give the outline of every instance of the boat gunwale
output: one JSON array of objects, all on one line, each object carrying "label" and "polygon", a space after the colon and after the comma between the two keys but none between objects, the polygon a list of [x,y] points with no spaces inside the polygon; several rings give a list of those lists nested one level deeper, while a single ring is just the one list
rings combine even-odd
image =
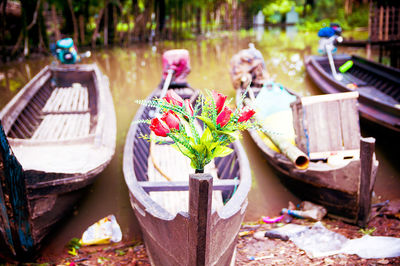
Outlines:
[{"label": "boat gunwale", "polygon": [[[344,84],[339,81],[335,80],[332,75],[330,75],[324,70],[319,61],[325,61],[329,59],[321,56],[317,56],[311,55],[307,61],[306,65],[311,64],[318,72],[323,77],[325,81],[333,85],[333,89],[338,92],[350,92],[355,90],[348,89]],[[367,105],[372,106],[370,107],[379,111],[379,107],[386,108],[390,114],[391,112],[394,116],[396,112],[400,114],[400,110],[392,105],[387,103],[379,98],[366,97],[363,93],[359,93],[359,101],[373,104],[376,106]],[[349,60],[354,58],[358,59],[360,58],[362,59],[356,62],[363,63],[359,62],[365,59],[364,58],[347,55],[338,55],[341,57],[335,56],[334,59],[346,60],[347,59]],[[327,92],[326,90],[321,88],[322,91]],[[315,79],[312,74],[313,81]],[[370,61],[366,60],[368,62],[375,63]],[[379,64],[377,67],[381,67]],[[386,66],[381,66],[384,67]]]},{"label": "boat gunwale", "polygon": [[[134,122],[141,118],[145,108],[145,106],[140,106],[130,126],[126,139],[123,158],[123,167],[124,177],[129,190],[132,197],[142,205],[146,212],[160,219],[167,220],[176,220],[178,215],[186,218],[187,212],[180,212],[174,216],[163,208],[156,202],[150,198],[149,194],[142,188],[138,182],[133,161],[133,158],[135,146],[134,142],[139,125],[140,124]],[[235,152],[239,163],[240,183],[236,191],[225,205],[220,209],[216,211],[218,215],[221,219],[228,219],[233,216],[247,206],[247,195],[251,186],[251,174],[248,160],[243,148],[239,142],[233,143]],[[160,88],[156,88],[147,99],[149,99],[159,94]]]}]

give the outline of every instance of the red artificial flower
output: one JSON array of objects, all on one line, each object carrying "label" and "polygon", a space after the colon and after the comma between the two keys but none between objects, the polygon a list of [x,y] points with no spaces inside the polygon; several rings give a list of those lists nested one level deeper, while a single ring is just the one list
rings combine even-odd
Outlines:
[{"label": "red artificial flower", "polygon": [[163,124],[159,118],[153,118],[151,122],[150,128],[157,136],[166,137],[167,135],[170,131],[168,127],[164,124]]},{"label": "red artificial flower", "polygon": [[238,122],[245,122],[249,120],[255,113],[255,110],[254,110],[250,108],[246,107],[242,109],[240,116],[238,119]]},{"label": "red artificial flower", "polygon": [[165,97],[164,98],[167,102],[173,104],[173,105],[177,105],[182,107],[183,105],[183,99],[173,90],[168,90]]},{"label": "red artificial flower", "polygon": [[216,121],[219,126],[223,127],[230,121],[231,113],[232,115],[232,110],[229,109],[229,107],[225,106],[223,110],[218,116]]},{"label": "red artificial flower", "polygon": [[212,95],[216,106],[217,114],[219,114],[222,110],[224,106],[225,101],[227,97],[228,96],[223,95],[223,94],[212,91]]},{"label": "red artificial flower", "polygon": [[189,114],[191,116],[195,115],[194,114],[194,111],[192,106],[190,102],[190,99],[185,99],[184,102],[186,110]]},{"label": "red artificial flower", "polygon": [[165,122],[169,128],[170,129],[174,129],[179,130],[179,126],[180,122],[179,118],[176,114],[176,113],[171,110],[167,111],[169,112],[164,113],[162,117],[161,116],[161,120]]}]

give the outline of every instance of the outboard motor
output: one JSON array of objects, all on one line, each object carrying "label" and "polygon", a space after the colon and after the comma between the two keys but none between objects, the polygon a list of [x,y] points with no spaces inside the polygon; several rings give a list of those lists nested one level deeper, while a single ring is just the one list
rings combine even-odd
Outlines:
[{"label": "outboard motor", "polygon": [[63,38],[65,39],[58,40],[56,44],[56,55],[58,60],[63,64],[74,64],[80,61],[80,57],[74,44],[72,38]]},{"label": "outboard motor", "polygon": [[250,43],[248,49],[243,49],[233,56],[230,62],[231,69],[230,74],[233,85],[235,89],[241,88],[245,88],[250,82],[252,87],[261,87],[265,82],[269,80],[269,76],[266,68],[264,59],[260,51],[255,48],[254,44]]},{"label": "outboard motor", "polygon": [[328,57],[329,62],[333,77],[337,80],[339,81],[343,78],[341,74],[337,74],[337,72],[334,64],[334,60],[332,54],[336,52],[337,50],[337,43],[343,42],[343,38],[340,36],[342,32],[342,30],[339,24],[335,23],[331,23],[329,27],[325,27],[320,29],[318,33],[319,38],[320,36],[318,52]]},{"label": "outboard motor", "polygon": [[173,76],[171,81],[170,86],[175,87],[188,87],[186,78],[191,71],[190,67],[190,63],[189,52],[185,49],[175,49],[164,52],[162,59],[163,72],[162,83],[163,84],[167,78],[169,71],[173,70]]},{"label": "outboard motor", "polygon": [[326,55],[328,51],[328,49],[331,53],[335,53],[337,50],[337,43],[340,43],[343,39],[341,36],[342,30],[339,24],[335,23],[331,23],[329,27],[326,27],[322,28],[318,31],[318,35],[320,38],[319,43],[318,52],[324,55]]}]

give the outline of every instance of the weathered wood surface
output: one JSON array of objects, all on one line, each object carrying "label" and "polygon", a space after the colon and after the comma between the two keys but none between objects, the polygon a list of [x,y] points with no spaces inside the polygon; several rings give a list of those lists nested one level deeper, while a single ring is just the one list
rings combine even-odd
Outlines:
[{"label": "weathered wood surface", "polygon": [[361,148],[360,152],[361,164],[361,173],[359,193],[359,206],[358,221],[358,225],[364,227],[366,226],[370,216],[371,204],[372,190],[375,179],[373,173],[375,164],[374,160],[375,140],[374,138],[361,138]]},{"label": "weathered wood surface", "polygon": [[[103,76],[96,65],[47,66],[25,86],[4,108],[0,113],[0,120],[6,124],[5,129],[8,139],[16,157],[23,168],[23,179],[18,186],[25,191],[20,193],[26,198],[26,208],[13,208],[12,212],[18,210],[28,218],[32,243],[31,247],[23,249],[22,243],[13,236],[13,242],[16,247],[17,259],[22,259],[38,249],[42,240],[59,220],[63,218],[82,195],[83,188],[92,183],[97,175],[108,165],[115,151],[116,131],[116,121],[114,108],[107,78]],[[12,226],[23,232],[21,225],[16,224],[14,219],[9,219]],[[57,91],[52,86],[52,82],[61,85],[55,88],[70,88]],[[15,196],[7,192],[6,197],[12,200]],[[4,237],[0,233],[0,243],[5,242]],[[72,85],[76,82],[84,85]]]},{"label": "weathered wood surface", "polygon": [[308,154],[311,159],[325,159],[332,155],[340,155],[341,158],[358,156],[359,150],[360,131],[357,104],[358,93],[353,92],[348,93],[324,95],[304,97],[292,106],[294,121],[294,126],[296,137],[296,142],[300,149]]},{"label": "weathered wood surface", "polygon": [[211,236],[210,234],[211,220],[212,192],[213,177],[209,174],[191,174],[189,178],[189,217],[188,240],[191,245],[189,245],[189,265],[210,265],[209,257],[211,244],[210,243]]},{"label": "weathered wood surface", "polygon": [[[148,253],[153,265],[190,265],[189,249],[193,247],[193,243],[189,241],[189,226],[190,220],[188,212],[181,211],[174,215],[156,203],[140,185],[147,180],[148,166],[148,159],[150,151],[149,143],[139,137],[142,133],[149,134],[148,125],[132,123],[126,140],[124,152],[124,176],[130,192],[132,207],[141,226]],[[234,194],[232,189],[221,191],[228,196],[226,204],[217,211],[211,211],[210,222],[210,237],[208,243],[210,252],[205,260],[211,265],[230,265],[233,255],[237,237],[247,204],[247,196],[251,183],[251,177],[249,164],[243,149],[239,143],[235,143],[232,147],[236,151],[227,157],[215,159],[215,165],[219,179],[233,179],[237,177],[240,182]],[[148,119],[150,108],[141,106],[133,120]],[[191,97],[189,95],[183,98]],[[153,95],[157,94],[156,90]]]},{"label": "weathered wood surface", "polygon": [[[337,68],[348,60],[352,60],[354,64],[343,76],[342,81],[338,81],[333,78],[329,68],[328,60],[324,57],[314,56],[307,57],[305,60],[307,73],[318,87],[325,93],[332,93],[347,92],[357,90],[359,93],[359,110],[362,118],[373,122],[393,132],[400,133],[400,89],[400,70],[382,65],[357,56],[339,55],[334,57]],[[352,83],[356,84],[356,88],[349,86]]]},{"label": "weathered wood surface", "polygon": [[[331,164],[321,161],[310,161],[309,167],[304,170],[296,169],[290,161],[283,155],[271,149],[263,140],[257,131],[253,130],[249,130],[250,136],[263,153],[268,162],[272,166],[288,189],[302,199],[311,201],[326,207],[330,216],[334,216],[351,223],[357,223],[359,206],[358,203],[360,178],[361,174],[361,163],[359,159],[359,150],[354,150],[354,158],[342,160],[339,164]],[[293,121],[299,121],[293,124],[296,132],[300,132],[304,127],[303,114],[303,107],[300,100],[292,105],[293,115]],[[374,158],[373,170],[371,176],[371,192],[372,190],[377,168],[377,160]],[[296,141],[301,140],[300,146],[307,147],[307,143],[305,138],[297,138]],[[354,112],[354,106],[348,106],[345,103],[345,108],[350,108]],[[238,99],[242,92],[238,91],[236,98]],[[318,103],[321,101],[311,100]]]}]

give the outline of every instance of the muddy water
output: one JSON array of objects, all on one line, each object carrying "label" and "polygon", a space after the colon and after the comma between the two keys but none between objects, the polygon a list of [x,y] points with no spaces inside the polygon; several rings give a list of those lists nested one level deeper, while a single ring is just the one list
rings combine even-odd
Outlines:
[{"label": "muddy water", "polygon": [[[116,154],[110,165],[99,177],[93,186],[88,188],[87,193],[75,210],[50,236],[43,250],[44,255],[60,252],[65,244],[73,237],[79,237],[90,224],[109,214],[114,214],[121,226],[125,239],[140,238],[140,229],[129,204],[128,191],[123,179],[122,166],[122,157],[125,138],[131,121],[138,107],[134,100],[143,99],[159,84],[161,73],[161,55],[166,50],[176,48],[186,48],[190,51],[192,71],[188,79],[193,87],[203,89],[216,89],[232,97],[234,96],[229,75],[229,60],[239,49],[247,48],[248,42],[254,42],[264,56],[268,70],[276,81],[296,91],[302,95],[312,95],[321,93],[311,82],[306,75],[303,60],[304,55],[317,53],[317,34],[296,33],[293,29],[286,32],[275,30],[221,36],[205,40],[136,45],[128,48],[114,48],[95,52],[86,62],[96,62],[103,72],[108,76],[116,110],[118,127]],[[253,178],[253,183],[245,220],[258,220],[262,215],[276,216],[282,208],[287,206],[288,201],[299,202],[279,181],[247,133],[244,132],[242,141],[250,161]],[[380,165],[375,190],[377,200],[393,199],[400,196],[400,164],[393,145],[393,141],[399,146],[397,140],[387,141],[385,134],[366,128],[362,131],[364,136],[374,134],[377,138],[376,152]],[[52,58],[15,63],[0,69],[0,108],[4,106],[40,69],[51,62]],[[354,53],[365,56],[365,51],[361,49],[348,49],[339,48],[340,52]]]}]

